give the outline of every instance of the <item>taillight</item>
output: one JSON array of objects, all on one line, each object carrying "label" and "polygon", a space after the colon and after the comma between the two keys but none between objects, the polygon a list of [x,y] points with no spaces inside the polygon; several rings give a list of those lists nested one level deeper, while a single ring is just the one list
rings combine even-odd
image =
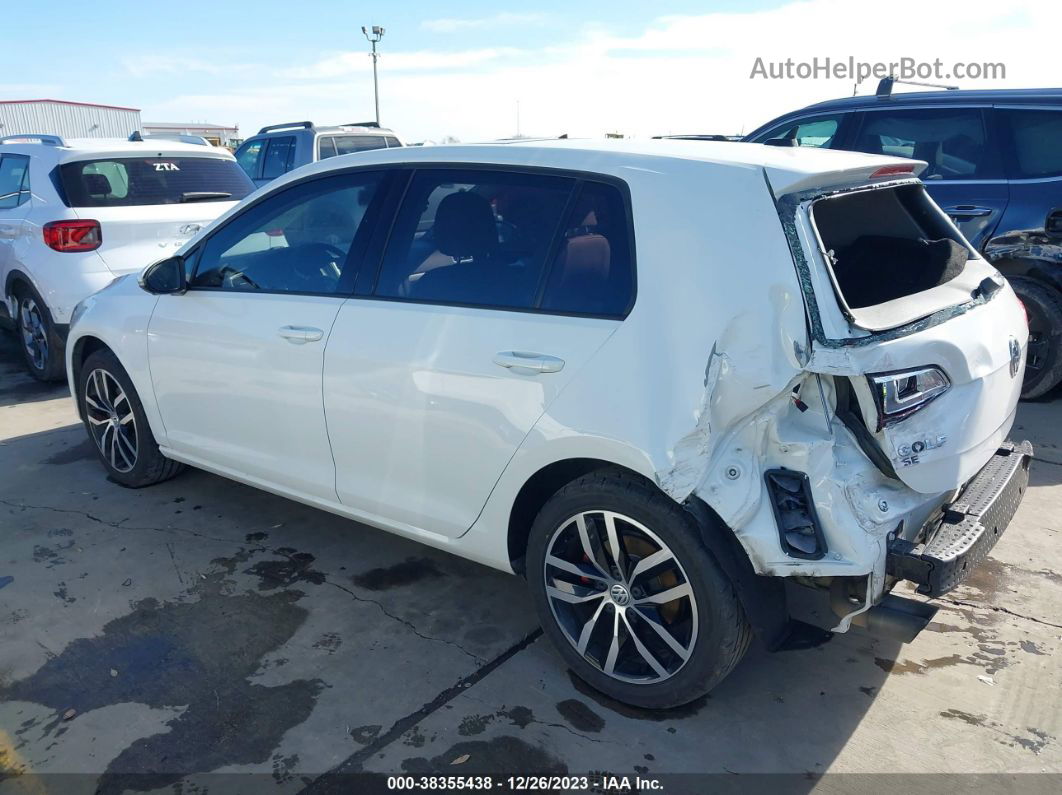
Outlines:
[{"label": "taillight", "polygon": [[879,413],[878,430],[903,419],[923,408],[930,402],[948,390],[951,385],[949,378],[940,368],[931,366],[912,370],[883,374],[872,374],[868,376]]},{"label": "taillight", "polygon": [[1027,328],[1029,327],[1029,316],[1027,308],[1022,300],[1018,297],[1018,302],[1023,314],[1024,321]]},{"label": "taillight", "polygon": [[92,220],[65,220],[49,222],[43,226],[43,237],[45,244],[54,250],[62,252],[82,252],[94,250],[100,246],[102,241],[101,227],[98,221]]}]

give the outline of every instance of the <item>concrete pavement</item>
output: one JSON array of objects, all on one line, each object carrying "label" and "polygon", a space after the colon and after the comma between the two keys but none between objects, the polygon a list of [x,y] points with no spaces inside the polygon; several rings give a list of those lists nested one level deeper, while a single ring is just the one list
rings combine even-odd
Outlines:
[{"label": "concrete pavement", "polygon": [[605,772],[623,775],[694,772],[802,774],[812,789],[822,773],[1062,773],[1062,520],[1062,395],[1021,406],[1016,436],[1038,445],[1030,489],[1015,521],[982,569],[944,601],[935,622],[910,646],[875,639],[856,630],[813,647],[767,655],[755,649],[710,698],[668,713],[645,713],[610,702],[572,677],[541,636],[522,581],[398,538],[195,470],[147,490],[129,490],[107,481],[63,387],[42,387],[23,375],[8,336],[2,335],[0,359],[0,793],[31,791],[32,773],[82,773],[66,782],[76,791],[94,791],[103,772],[102,790],[208,790],[211,772],[258,772],[262,791],[328,790],[327,771],[380,773]]}]

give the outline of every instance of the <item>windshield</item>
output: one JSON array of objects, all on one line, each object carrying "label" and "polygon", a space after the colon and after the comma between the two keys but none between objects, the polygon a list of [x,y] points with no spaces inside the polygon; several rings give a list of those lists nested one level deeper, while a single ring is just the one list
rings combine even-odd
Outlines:
[{"label": "windshield", "polygon": [[254,184],[234,160],[212,157],[153,157],[149,158],[118,158],[71,162],[60,166],[61,179],[68,207],[101,207],[173,204],[189,202],[234,201],[242,199],[254,190]]}]

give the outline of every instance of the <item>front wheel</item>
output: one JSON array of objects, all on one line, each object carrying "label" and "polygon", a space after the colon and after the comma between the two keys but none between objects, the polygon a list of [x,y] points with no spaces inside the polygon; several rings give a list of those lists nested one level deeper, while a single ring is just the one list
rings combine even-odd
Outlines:
[{"label": "front wheel", "polygon": [[158,483],[173,477],[183,469],[183,465],[162,455],[150,429],[142,404],[127,373],[111,350],[101,349],[92,353],[81,366],[78,381],[78,398],[87,431],[94,443],[99,458],[113,480],[127,487],[138,488]]},{"label": "front wheel", "polygon": [[702,544],[694,518],[649,483],[623,472],[604,469],[575,480],[552,497],[538,514],[529,537],[527,575],[544,631],[575,673],[583,680],[612,698],[635,706],[660,709],[681,705],[702,696],[720,682],[742,658],[751,639],[750,629],[731,583]]}]

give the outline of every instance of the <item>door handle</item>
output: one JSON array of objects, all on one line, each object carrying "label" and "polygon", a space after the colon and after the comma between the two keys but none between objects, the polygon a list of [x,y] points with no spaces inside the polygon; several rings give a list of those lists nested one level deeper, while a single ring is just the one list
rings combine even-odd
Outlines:
[{"label": "door handle", "polygon": [[303,344],[318,341],[323,337],[324,333],[321,329],[303,326],[282,326],[277,332],[279,336],[294,344]]},{"label": "door handle", "polygon": [[493,358],[493,362],[498,366],[527,374],[552,373],[558,372],[564,367],[565,361],[553,356],[535,353],[518,351],[504,351],[496,354]]},{"label": "door handle", "polygon": [[994,211],[990,208],[982,207],[978,207],[970,205],[961,205],[945,208],[944,212],[950,216],[960,218],[964,218],[983,217],[989,215]]}]

